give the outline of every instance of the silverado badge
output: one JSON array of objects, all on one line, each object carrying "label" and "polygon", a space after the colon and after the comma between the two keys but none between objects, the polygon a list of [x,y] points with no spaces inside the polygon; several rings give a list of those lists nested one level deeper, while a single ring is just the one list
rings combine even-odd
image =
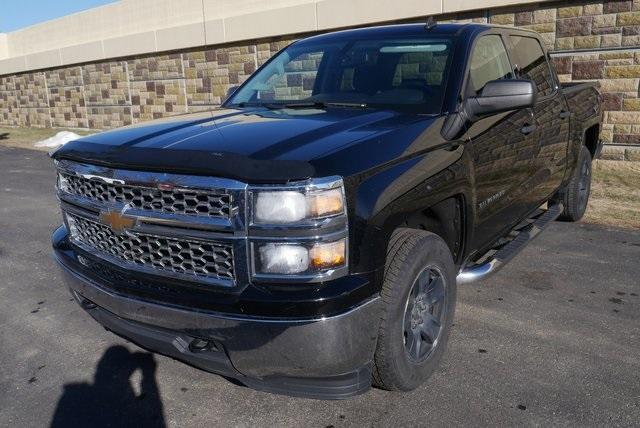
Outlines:
[{"label": "silverado badge", "polygon": [[136,222],[135,218],[127,216],[117,211],[101,211],[99,217],[100,222],[108,226],[116,233],[121,233],[128,229],[134,228]]}]

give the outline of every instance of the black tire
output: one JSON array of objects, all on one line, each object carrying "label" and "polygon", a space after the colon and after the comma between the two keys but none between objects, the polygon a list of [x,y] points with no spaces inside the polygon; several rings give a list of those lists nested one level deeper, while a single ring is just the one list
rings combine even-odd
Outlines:
[{"label": "black tire", "polygon": [[590,192],[591,184],[592,161],[590,151],[583,145],[579,155],[578,163],[572,177],[563,193],[564,210],[560,217],[560,220],[572,222],[579,221],[583,216],[586,210]]},{"label": "black tire", "polygon": [[[451,253],[447,245],[439,236],[425,231],[401,228],[395,231],[388,246],[384,278],[381,296],[384,306],[374,359],[373,384],[383,389],[408,391],[414,389],[432,375],[441,359],[447,344],[455,311],[456,291],[456,279],[455,268]],[[440,283],[435,279],[439,274],[442,279],[444,297],[425,310],[425,302],[434,302],[441,293],[434,291],[441,288]],[[434,333],[438,324],[434,320],[441,317],[437,334],[423,334],[422,329],[429,330]],[[417,289],[427,290],[425,295],[417,294]],[[433,294],[430,298],[427,289],[433,290]],[[416,330],[420,331],[418,338],[413,334]],[[435,337],[435,346],[431,342],[431,336]],[[412,346],[407,340],[412,340],[417,346]],[[420,358],[420,352],[427,352],[424,356]],[[421,281],[430,284],[421,286]],[[414,322],[418,323],[414,330]],[[407,325],[407,315],[410,321]]]}]

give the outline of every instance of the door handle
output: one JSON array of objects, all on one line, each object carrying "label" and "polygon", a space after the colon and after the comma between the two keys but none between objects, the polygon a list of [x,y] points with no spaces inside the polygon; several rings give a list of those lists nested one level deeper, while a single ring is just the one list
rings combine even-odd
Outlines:
[{"label": "door handle", "polygon": [[569,117],[570,117],[571,114],[570,111],[562,110],[559,115],[560,119],[564,119],[563,120]]},{"label": "door handle", "polygon": [[527,124],[521,128],[520,131],[522,134],[527,135],[528,135],[535,131],[536,127],[536,125],[531,125]]}]

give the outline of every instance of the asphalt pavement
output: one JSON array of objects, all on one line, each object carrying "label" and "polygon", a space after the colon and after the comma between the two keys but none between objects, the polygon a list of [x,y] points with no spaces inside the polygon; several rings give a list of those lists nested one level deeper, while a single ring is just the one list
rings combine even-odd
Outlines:
[{"label": "asphalt pavement", "polygon": [[640,232],[596,225],[555,223],[496,276],[484,282],[460,287],[453,334],[443,363],[435,375],[414,393],[391,393],[377,389],[345,401],[323,401],[295,398],[258,392],[168,358],[149,353],[104,330],[73,302],[51,257],[50,233],[61,221],[54,193],[54,171],[46,153],[0,147],[0,426],[70,426],[76,420],[91,420],[93,426],[294,426],[329,427],[354,426],[551,426],[640,426]]}]

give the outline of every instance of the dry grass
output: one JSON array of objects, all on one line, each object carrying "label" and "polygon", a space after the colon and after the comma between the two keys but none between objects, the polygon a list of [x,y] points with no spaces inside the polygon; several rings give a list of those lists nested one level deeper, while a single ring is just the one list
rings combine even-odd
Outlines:
[{"label": "dry grass", "polygon": [[45,151],[50,151],[52,148],[40,147],[35,147],[33,143],[48,138],[62,131],[68,130],[76,133],[80,135],[87,135],[95,132],[96,131],[56,128],[4,128],[0,127],[0,146],[6,146]]},{"label": "dry grass", "polygon": [[593,164],[593,177],[591,195],[587,212],[584,219],[585,222],[611,225],[630,228],[640,228],[640,162],[596,160]]}]

